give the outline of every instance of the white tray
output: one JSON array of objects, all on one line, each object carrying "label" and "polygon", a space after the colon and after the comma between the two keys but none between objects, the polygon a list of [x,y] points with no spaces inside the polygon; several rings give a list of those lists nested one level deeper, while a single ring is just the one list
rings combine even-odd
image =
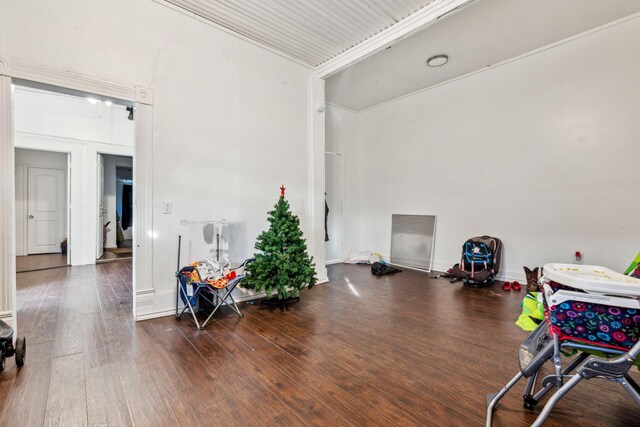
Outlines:
[{"label": "white tray", "polygon": [[600,266],[568,264],[549,263],[543,266],[543,276],[550,280],[571,287],[583,290],[590,293],[598,293],[610,295],[629,296],[636,297],[640,296],[640,280],[625,275]]}]

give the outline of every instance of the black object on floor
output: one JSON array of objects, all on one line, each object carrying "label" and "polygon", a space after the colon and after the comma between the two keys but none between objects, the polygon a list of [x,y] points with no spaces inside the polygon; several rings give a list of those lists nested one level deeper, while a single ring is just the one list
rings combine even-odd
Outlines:
[{"label": "black object on floor", "polygon": [[13,340],[13,336],[14,332],[11,326],[0,319],[0,372],[4,370],[6,363],[6,358],[11,357],[15,355],[15,361],[18,368],[23,367],[26,354],[26,341],[25,337],[18,337],[14,347]]},{"label": "black object on floor", "polygon": [[273,307],[280,307],[282,311],[286,311],[288,305],[299,301],[300,297],[291,297],[284,299],[280,299],[276,297],[272,297],[270,298],[266,298],[261,301],[261,304],[266,306]]},{"label": "black object on floor", "polygon": [[374,275],[379,276],[397,273],[403,271],[399,269],[380,262],[374,262],[371,266],[371,273]]},{"label": "black object on floor", "polygon": [[124,184],[122,192],[122,218],[121,225],[123,230],[127,230],[132,225],[133,205],[133,197],[132,192],[133,186],[128,184]]}]

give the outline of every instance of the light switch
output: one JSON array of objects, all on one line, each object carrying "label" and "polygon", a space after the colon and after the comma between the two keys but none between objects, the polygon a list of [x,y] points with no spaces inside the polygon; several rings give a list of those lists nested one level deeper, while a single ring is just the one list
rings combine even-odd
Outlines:
[{"label": "light switch", "polygon": [[172,212],[172,202],[163,202],[163,214],[171,214]]}]

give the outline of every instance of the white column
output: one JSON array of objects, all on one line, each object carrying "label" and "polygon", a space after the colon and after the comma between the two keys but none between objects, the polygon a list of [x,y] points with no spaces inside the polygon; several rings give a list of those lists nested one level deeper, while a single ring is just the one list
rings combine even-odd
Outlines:
[{"label": "white column", "polygon": [[9,323],[16,329],[15,308],[16,276],[15,267],[15,210],[14,206],[15,196],[15,167],[13,137],[12,104],[12,96],[11,79],[8,75],[9,62],[0,57],[0,318]]},{"label": "white column", "polygon": [[325,262],[325,254],[324,239],[325,235],[324,224],[325,206],[324,202],[325,178],[325,81],[316,77],[311,77],[309,86],[309,185],[311,234],[308,239],[310,253],[314,259],[319,284],[328,280]]},{"label": "white column", "polygon": [[139,102],[136,104],[135,117],[136,130],[135,139],[134,170],[134,223],[133,227],[134,255],[135,262],[134,269],[134,315],[137,319],[142,318],[154,312],[155,289],[152,274],[154,229],[153,224],[152,164],[153,156],[153,106]]}]

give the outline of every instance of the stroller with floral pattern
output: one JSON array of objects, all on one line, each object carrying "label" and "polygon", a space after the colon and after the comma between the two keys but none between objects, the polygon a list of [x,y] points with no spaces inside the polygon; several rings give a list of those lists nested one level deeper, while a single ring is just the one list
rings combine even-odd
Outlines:
[{"label": "stroller with floral pattern", "polygon": [[[559,400],[583,379],[600,378],[617,382],[640,404],[640,387],[629,374],[629,370],[639,362],[640,348],[640,280],[617,273],[603,267],[566,264],[546,264],[539,284],[543,290],[546,320],[520,345],[519,356],[520,371],[498,393],[487,396],[487,427],[491,426],[494,408],[500,399],[522,378],[527,378],[524,395],[524,407],[532,411],[541,398],[555,387],[559,388],[548,401],[532,426],[541,426]],[[534,392],[540,369],[548,360],[552,360],[555,373],[542,379],[540,391]],[[563,355],[568,356],[578,354],[563,368]]]}]

